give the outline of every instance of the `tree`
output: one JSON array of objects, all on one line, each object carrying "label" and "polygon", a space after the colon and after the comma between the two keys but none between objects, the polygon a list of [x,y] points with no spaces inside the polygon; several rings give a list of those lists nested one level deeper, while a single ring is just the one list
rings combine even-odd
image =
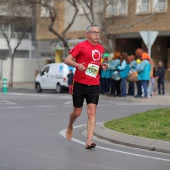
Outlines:
[{"label": "tree", "polygon": [[[141,17],[141,15],[138,20],[133,21],[120,26],[116,26],[115,23],[116,22],[118,17],[115,16],[120,15],[120,16],[124,15],[127,11],[127,7],[125,1],[129,3],[131,3],[131,1],[121,0],[117,1],[117,0],[113,1],[113,0],[61,0],[39,0],[31,2],[33,6],[38,5],[39,8],[43,8],[42,7],[47,9],[46,13],[49,13],[48,24],[48,29],[51,33],[57,37],[58,41],[64,42],[63,43],[63,44],[65,51],[65,56],[63,56],[63,61],[69,50],[69,48],[66,34],[74,23],[79,10],[79,6],[81,6],[85,15],[90,24],[97,22],[100,25],[102,33],[102,42],[107,52],[112,52],[114,48],[115,40],[113,31],[114,31],[126,28],[125,29],[132,27],[140,22],[146,21],[151,18],[152,14],[146,15]],[[69,13],[69,17],[71,15],[70,20],[66,24],[64,19],[65,18],[61,18],[60,14],[61,10],[64,12],[67,10],[64,5],[61,9],[59,3],[69,3],[70,5],[73,9],[71,13]],[[55,24],[58,20],[62,20],[63,19],[63,23],[65,23],[65,26],[62,31],[59,31]]]},{"label": "tree", "polygon": [[90,24],[96,23],[96,21],[100,25],[102,33],[101,39],[104,46],[107,52],[111,53],[115,47],[115,38],[114,31],[120,30],[123,29],[127,29],[133,27],[139,23],[142,22],[146,22],[151,20],[154,13],[149,14],[142,16],[138,16],[138,19],[131,21],[131,18],[127,19],[127,21],[124,25],[120,25],[118,26],[115,24],[118,18],[120,18],[116,16],[122,16],[126,15],[127,11],[127,6],[126,2],[130,4],[128,6],[132,5],[130,3],[134,3],[131,1],[121,0],[117,1],[109,0],[77,0],[80,5],[82,8],[84,13]]},{"label": "tree", "polygon": [[[76,5],[76,0],[67,0],[68,3],[74,8],[74,12],[71,14],[69,15],[72,15],[72,19],[67,24],[65,28],[63,28],[62,32],[59,32],[58,28],[54,26],[56,25],[55,24],[56,20],[61,20],[60,15],[60,11],[66,9],[61,9],[57,7],[60,5],[54,5],[57,4],[63,3],[66,1],[60,0],[55,0],[51,1],[54,3],[50,3],[50,1],[48,0],[39,0],[38,3],[40,7],[42,7],[46,8],[49,12],[50,18],[49,16],[50,22],[48,29],[52,34],[56,36],[58,40],[62,42],[65,50],[65,55],[67,55],[69,50],[68,42],[67,39],[66,34],[70,28],[73,24],[75,19],[78,12],[77,3]],[[64,56],[63,59],[64,61]]]},{"label": "tree", "polygon": [[[32,14],[32,4],[33,0],[12,0],[14,1],[6,0],[0,0],[1,9],[0,11],[1,19],[0,32],[4,37],[6,39],[7,45],[9,49],[9,56],[11,59],[10,69],[9,82],[9,86],[12,87],[13,85],[13,76],[14,62],[14,58],[16,54],[16,52],[23,39],[26,34],[26,33],[30,32],[32,24],[32,18],[31,20]],[[8,31],[6,30],[5,29],[5,25],[9,28]]]}]

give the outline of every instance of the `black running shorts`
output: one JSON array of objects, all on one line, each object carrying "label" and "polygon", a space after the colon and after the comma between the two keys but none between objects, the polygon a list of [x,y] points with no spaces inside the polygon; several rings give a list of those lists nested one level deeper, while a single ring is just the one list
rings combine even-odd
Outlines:
[{"label": "black running shorts", "polygon": [[87,104],[92,103],[97,105],[98,103],[100,91],[100,86],[98,85],[89,85],[83,84],[76,82],[74,82],[73,85],[73,106],[77,108],[81,108],[83,106],[84,100],[85,98]]}]

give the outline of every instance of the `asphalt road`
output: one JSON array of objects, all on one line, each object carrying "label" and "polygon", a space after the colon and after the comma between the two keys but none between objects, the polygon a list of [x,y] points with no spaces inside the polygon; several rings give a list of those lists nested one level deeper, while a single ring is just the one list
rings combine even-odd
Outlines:
[{"label": "asphalt road", "polygon": [[[114,144],[95,138],[94,139],[97,144],[96,150],[87,150],[84,148],[86,139],[82,133],[86,128],[87,117],[86,112],[86,104],[84,107],[82,114],[76,122],[73,137],[74,138],[72,142],[67,141],[64,136],[65,130],[67,126],[70,113],[72,109],[71,95],[67,94],[45,93],[37,94],[32,91],[31,93],[27,91],[22,91],[22,93],[13,91],[6,94],[0,93],[0,170],[108,170],[170,170],[170,155],[151,151],[142,150]],[[126,102],[106,100],[107,99],[100,99],[97,112],[97,122],[104,122],[111,119],[119,118],[151,109],[154,109],[166,106],[140,104],[140,105]]]}]

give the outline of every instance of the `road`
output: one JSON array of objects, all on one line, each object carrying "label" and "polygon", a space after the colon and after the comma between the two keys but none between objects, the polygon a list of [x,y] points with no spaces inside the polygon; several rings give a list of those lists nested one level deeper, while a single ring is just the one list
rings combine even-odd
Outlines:
[{"label": "road", "polygon": [[[84,107],[82,114],[76,122],[73,136],[74,140],[70,142],[65,139],[64,134],[67,126],[69,115],[72,109],[71,95],[67,94],[45,93],[39,94],[26,92],[22,91],[22,93],[16,92],[10,92],[6,94],[0,93],[0,170],[108,170],[170,170],[170,155],[151,151],[142,150],[114,144],[95,138],[94,139],[97,144],[96,150],[87,150],[84,148],[86,139],[83,132],[85,131],[87,119],[86,110],[86,104]],[[98,106],[97,115],[97,122],[104,122],[108,120],[127,116],[136,113],[142,112],[150,109],[154,109],[166,106],[140,104],[140,105],[126,102],[107,100],[101,98]]]}]

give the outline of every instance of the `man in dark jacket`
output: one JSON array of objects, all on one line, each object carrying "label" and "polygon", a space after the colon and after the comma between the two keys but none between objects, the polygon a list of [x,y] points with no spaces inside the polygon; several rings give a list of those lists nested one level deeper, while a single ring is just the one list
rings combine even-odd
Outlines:
[{"label": "man in dark jacket", "polygon": [[74,74],[73,73],[71,69],[68,75],[67,74],[68,79],[69,93],[72,94],[72,87]]},{"label": "man in dark jacket", "polygon": [[157,76],[158,80],[157,82],[158,84],[158,94],[161,95],[161,94],[164,95],[165,94],[164,83],[165,70],[165,66],[164,68],[162,61],[159,61],[158,64]]}]

